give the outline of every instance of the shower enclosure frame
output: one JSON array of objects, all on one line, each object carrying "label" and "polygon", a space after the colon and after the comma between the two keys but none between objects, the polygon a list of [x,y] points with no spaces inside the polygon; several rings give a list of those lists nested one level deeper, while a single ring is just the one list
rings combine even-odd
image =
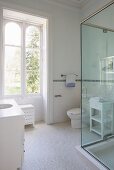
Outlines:
[{"label": "shower enclosure frame", "polygon": [[[81,43],[80,41],[81,49],[81,148],[82,148],[90,155],[103,165],[105,167],[108,169],[110,168],[108,167],[94,155],[85,148],[85,147],[90,146],[94,144],[101,143],[99,142],[103,142],[106,140],[102,139],[99,141],[98,141],[85,145],[82,144],[82,80],[83,82],[82,77],[82,25],[84,25],[84,23],[88,20],[101,12],[113,4],[114,4],[114,0],[111,1],[98,10],[92,14],[90,15],[86,18],[80,23],[80,35]],[[90,24],[90,25],[88,23],[88,26],[94,26],[94,27],[102,29],[100,28],[105,29],[106,29],[110,31],[114,32],[114,30],[103,27],[97,26],[99,25],[94,25]],[[114,136],[113,134],[110,138],[114,137]],[[86,23],[85,25],[87,25]]]}]

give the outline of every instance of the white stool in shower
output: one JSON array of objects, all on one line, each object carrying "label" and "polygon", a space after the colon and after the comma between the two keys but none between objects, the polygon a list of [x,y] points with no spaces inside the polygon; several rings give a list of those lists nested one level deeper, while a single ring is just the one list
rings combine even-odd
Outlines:
[{"label": "white stool in shower", "polygon": [[113,130],[114,126],[113,123],[114,119],[113,110],[113,102],[109,101],[105,101],[101,100],[97,97],[94,97],[90,99],[90,131],[92,131],[100,135],[103,140],[103,138],[106,134],[107,135],[113,134],[114,128]]}]

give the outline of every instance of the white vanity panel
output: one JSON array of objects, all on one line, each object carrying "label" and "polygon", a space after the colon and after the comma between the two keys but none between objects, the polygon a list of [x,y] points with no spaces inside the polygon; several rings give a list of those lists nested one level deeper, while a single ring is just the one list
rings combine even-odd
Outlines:
[{"label": "white vanity panel", "polygon": [[[7,110],[8,116],[5,115],[5,116],[0,117],[0,170],[16,170],[19,168],[21,168],[23,160],[24,152],[24,117],[20,109],[20,113],[22,114],[16,113],[14,116],[13,108],[13,107],[8,109],[0,109],[0,113],[2,112],[6,113],[5,112],[5,110]],[[16,111],[16,106],[17,108],[17,112],[19,111],[18,104],[17,106],[15,102],[13,102],[14,110]],[[7,100],[9,104],[11,102]],[[11,116],[9,116],[10,115],[11,113]]]}]

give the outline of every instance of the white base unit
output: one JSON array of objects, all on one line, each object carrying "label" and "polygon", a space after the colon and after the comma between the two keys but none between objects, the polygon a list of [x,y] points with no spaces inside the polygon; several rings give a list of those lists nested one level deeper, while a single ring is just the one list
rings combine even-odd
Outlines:
[{"label": "white base unit", "polygon": [[24,157],[24,120],[23,116],[12,116],[10,117],[0,118],[0,170],[16,170],[21,169]]},{"label": "white base unit", "polygon": [[22,110],[23,111],[25,115],[24,114],[25,120],[25,125],[30,125],[31,123],[34,127],[34,106],[32,104],[28,104],[26,105],[19,105]]},{"label": "white base unit", "polygon": [[1,128],[0,135],[0,170],[17,170],[17,169],[22,167],[22,165],[24,157],[24,121],[23,116],[17,116],[19,117],[15,117],[1,118],[0,121],[0,130]]},{"label": "white base unit", "polygon": [[96,100],[96,97],[94,101],[94,99],[90,100],[90,131],[92,131],[100,135],[103,140],[103,138],[105,135],[109,135],[113,134],[114,130],[114,126],[113,122],[114,118],[113,113],[113,102],[103,101]]},{"label": "white base unit", "polygon": [[0,109],[0,170],[17,170],[22,168],[22,165],[24,157],[24,115],[23,113],[14,100],[10,100],[11,99],[7,100],[2,100],[1,99],[0,104],[9,103],[7,104],[12,104],[12,108]]}]

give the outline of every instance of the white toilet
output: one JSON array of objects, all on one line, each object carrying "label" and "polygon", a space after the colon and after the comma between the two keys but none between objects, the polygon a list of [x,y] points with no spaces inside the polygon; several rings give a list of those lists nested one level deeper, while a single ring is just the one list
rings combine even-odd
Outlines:
[{"label": "white toilet", "polygon": [[67,111],[67,114],[68,116],[71,120],[71,127],[74,128],[81,128],[81,108],[72,108],[72,109]]}]

